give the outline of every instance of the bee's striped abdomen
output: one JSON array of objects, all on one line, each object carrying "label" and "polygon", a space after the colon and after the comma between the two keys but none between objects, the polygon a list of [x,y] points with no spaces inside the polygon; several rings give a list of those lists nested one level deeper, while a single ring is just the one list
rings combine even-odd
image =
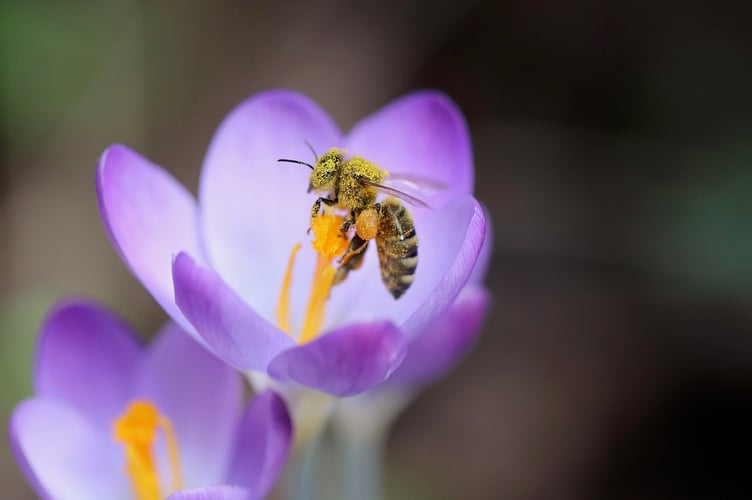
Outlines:
[{"label": "bee's striped abdomen", "polygon": [[396,300],[400,298],[413,282],[418,260],[418,240],[412,217],[399,200],[390,197],[383,201],[380,207],[381,213],[379,229],[376,239],[382,279],[383,283]]}]

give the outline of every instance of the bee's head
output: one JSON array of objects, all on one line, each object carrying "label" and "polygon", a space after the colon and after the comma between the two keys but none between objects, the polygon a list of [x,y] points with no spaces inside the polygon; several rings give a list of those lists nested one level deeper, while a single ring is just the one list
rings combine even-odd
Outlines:
[{"label": "bee's head", "polygon": [[316,164],[311,173],[309,190],[324,191],[330,192],[335,190],[337,183],[342,163],[344,159],[345,151],[337,148],[332,148],[318,158]]}]

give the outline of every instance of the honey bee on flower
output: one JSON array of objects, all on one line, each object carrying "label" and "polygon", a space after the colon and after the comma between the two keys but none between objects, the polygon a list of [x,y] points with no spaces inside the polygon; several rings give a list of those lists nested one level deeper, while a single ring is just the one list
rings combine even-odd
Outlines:
[{"label": "honey bee on flower", "polygon": [[[347,249],[338,261],[340,265],[333,279],[333,285],[343,282],[351,271],[360,268],[370,240],[376,240],[382,281],[394,299],[399,299],[413,283],[418,262],[418,240],[412,216],[400,199],[419,207],[428,208],[427,204],[418,198],[393,186],[390,182],[409,181],[414,187],[440,189],[441,185],[428,179],[414,178],[400,175],[392,176],[373,162],[359,156],[347,157],[344,149],[332,148],[317,159],[314,165],[299,160],[281,159],[277,161],[303,164],[311,169],[309,190],[321,195],[314,202],[311,212],[312,219],[320,214],[322,204],[347,212],[347,217],[342,224],[341,231],[346,234],[354,225],[355,232]],[[379,192],[391,195],[381,202],[376,201]]]}]

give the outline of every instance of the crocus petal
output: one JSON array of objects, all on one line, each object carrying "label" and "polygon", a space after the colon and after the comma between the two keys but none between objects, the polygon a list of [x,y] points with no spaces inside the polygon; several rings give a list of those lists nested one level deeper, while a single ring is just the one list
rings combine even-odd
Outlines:
[{"label": "crocus petal", "polygon": [[260,498],[264,498],[272,488],[283,468],[290,449],[292,433],[292,424],[285,404],[279,396],[271,391],[266,391],[254,397],[238,426],[233,456],[226,482],[246,487]]},{"label": "crocus petal", "polygon": [[355,395],[383,382],[403,360],[408,346],[403,335],[394,325],[388,322],[371,322],[373,323],[352,324],[324,335],[309,343],[283,352],[270,363],[268,370],[271,375],[280,380],[291,380],[312,388],[340,397]]},{"label": "crocus petal", "polygon": [[242,385],[240,376],[235,370],[223,363],[183,332],[177,325],[170,323],[164,328],[150,348],[142,367],[134,397],[147,399],[155,403],[159,410],[171,420],[179,442],[182,469],[187,488],[223,482],[233,440],[235,422],[240,418],[242,407]]},{"label": "crocus petal", "polygon": [[447,372],[472,346],[481,330],[489,302],[489,293],[481,287],[467,286],[460,294],[450,309],[423,332],[410,342],[406,358],[386,384],[391,385],[418,387],[430,382]]},{"label": "crocus petal", "polygon": [[215,485],[206,487],[177,492],[167,497],[168,500],[252,500],[256,498],[252,496],[248,490],[239,487],[226,485]]},{"label": "crocus petal", "polygon": [[71,302],[60,305],[51,312],[42,328],[37,350],[34,383],[38,395],[62,400],[77,408],[94,423],[106,425],[122,411],[122,405],[130,390],[132,378],[140,358],[140,350],[134,334],[116,317],[92,303],[84,302]]},{"label": "crocus petal", "polygon": [[468,281],[468,285],[481,285],[485,280],[491,261],[493,246],[493,223],[487,210],[483,210],[486,215],[486,228],[484,240],[474,268]]},{"label": "crocus petal", "polygon": [[[277,162],[281,158],[294,159],[312,163],[316,161],[306,144],[307,140],[319,154],[342,143],[341,135],[334,123],[318,105],[306,97],[290,91],[276,90],[258,94],[242,103],[227,116],[218,129],[207,152],[200,183],[201,222],[207,254],[213,267],[232,289],[264,317],[271,320],[277,298],[276,292],[284,275],[290,250],[298,242],[305,239],[310,220],[310,210],[315,197],[307,194],[310,170],[304,166]],[[299,257],[314,260],[311,254]]]},{"label": "crocus petal", "polygon": [[294,341],[247,306],[222,280],[214,271],[201,267],[187,254],[181,253],[174,260],[173,269],[176,303],[182,312],[200,334],[211,350],[224,361],[240,369],[265,370],[270,360],[283,350],[295,345]]},{"label": "crocus petal", "polygon": [[[440,254],[423,265],[429,269],[425,273],[430,284],[432,280],[434,285],[427,296],[399,327],[410,338],[414,338],[426,325],[449,308],[467,282],[476,264],[484,239],[486,231],[485,213],[477,200],[471,198],[460,201],[460,209],[441,220],[434,218],[426,226],[425,247],[437,249],[444,242],[453,243],[440,249]],[[450,241],[436,236],[443,230],[455,236]],[[410,310],[410,298],[402,306]],[[461,244],[455,245],[457,237],[461,237]],[[418,290],[424,285],[418,284]],[[417,292],[414,301],[419,297]]]},{"label": "crocus petal", "polygon": [[347,137],[346,147],[350,153],[365,157],[394,174],[407,174],[428,179],[445,185],[446,189],[423,198],[433,206],[438,207],[451,200],[471,194],[473,189],[473,165],[471,145],[466,123],[459,109],[446,95],[435,91],[419,91],[397,100],[357,124]]},{"label": "crocus petal", "polygon": [[414,282],[405,294],[396,302],[382,284],[376,248],[369,248],[362,268],[350,274],[346,281],[333,289],[328,319],[333,325],[338,322],[367,321],[385,317],[398,325],[408,338],[418,335],[425,324],[448,309],[468,279],[475,266],[485,235],[485,214],[479,203],[471,196],[451,203],[426,215],[416,226],[419,242],[419,260]]},{"label": "crocus petal", "polygon": [[135,275],[171,317],[192,333],[192,329],[174,304],[172,280],[170,269],[171,258],[181,251],[187,251],[198,258],[202,255],[199,239],[197,205],[191,194],[167,172],[123,145],[112,145],[102,156],[99,163],[96,182],[99,207],[106,228],[112,242]]},{"label": "crocus petal", "polygon": [[76,500],[131,499],[131,489],[124,471],[124,455],[110,435],[91,427],[88,417],[61,401],[42,397],[22,402],[15,410],[10,420],[10,436],[12,449],[22,469],[40,497],[58,500]]}]

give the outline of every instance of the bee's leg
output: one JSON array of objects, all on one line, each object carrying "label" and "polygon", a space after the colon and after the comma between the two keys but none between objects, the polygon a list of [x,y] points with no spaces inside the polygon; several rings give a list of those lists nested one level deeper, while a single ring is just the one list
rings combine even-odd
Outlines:
[{"label": "bee's leg", "polygon": [[321,197],[319,197],[314,203],[312,207],[311,216],[314,217],[320,212],[321,206],[322,203],[326,205],[331,207],[337,203],[337,199],[332,199]]},{"label": "bee's leg", "polygon": [[356,234],[351,241],[349,248],[339,260],[341,266],[337,269],[331,285],[336,285],[344,281],[347,277],[350,271],[357,269],[362,265],[365,252],[369,241],[360,239]]},{"label": "bee's leg", "polygon": [[346,251],[337,261],[344,266],[348,266],[353,269],[354,267],[360,264],[355,261],[351,266],[350,262],[354,257],[360,255],[361,257],[368,244],[368,240],[364,240],[355,233]]},{"label": "bee's leg", "polygon": [[355,212],[351,211],[350,215],[346,218],[341,227],[341,232],[346,233],[348,232],[351,226],[355,224],[356,220],[355,219]]},{"label": "bee's leg", "polygon": [[[319,213],[321,209],[321,205],[322,203],[328,206],[333,206],[337,203],[337,199],[332,199],[321,197],[319,197],[314,203],[311,210],[311,218],[316,217]],[[310,234],[311,228],[310,226],[307,231],[307,234]]]}]

